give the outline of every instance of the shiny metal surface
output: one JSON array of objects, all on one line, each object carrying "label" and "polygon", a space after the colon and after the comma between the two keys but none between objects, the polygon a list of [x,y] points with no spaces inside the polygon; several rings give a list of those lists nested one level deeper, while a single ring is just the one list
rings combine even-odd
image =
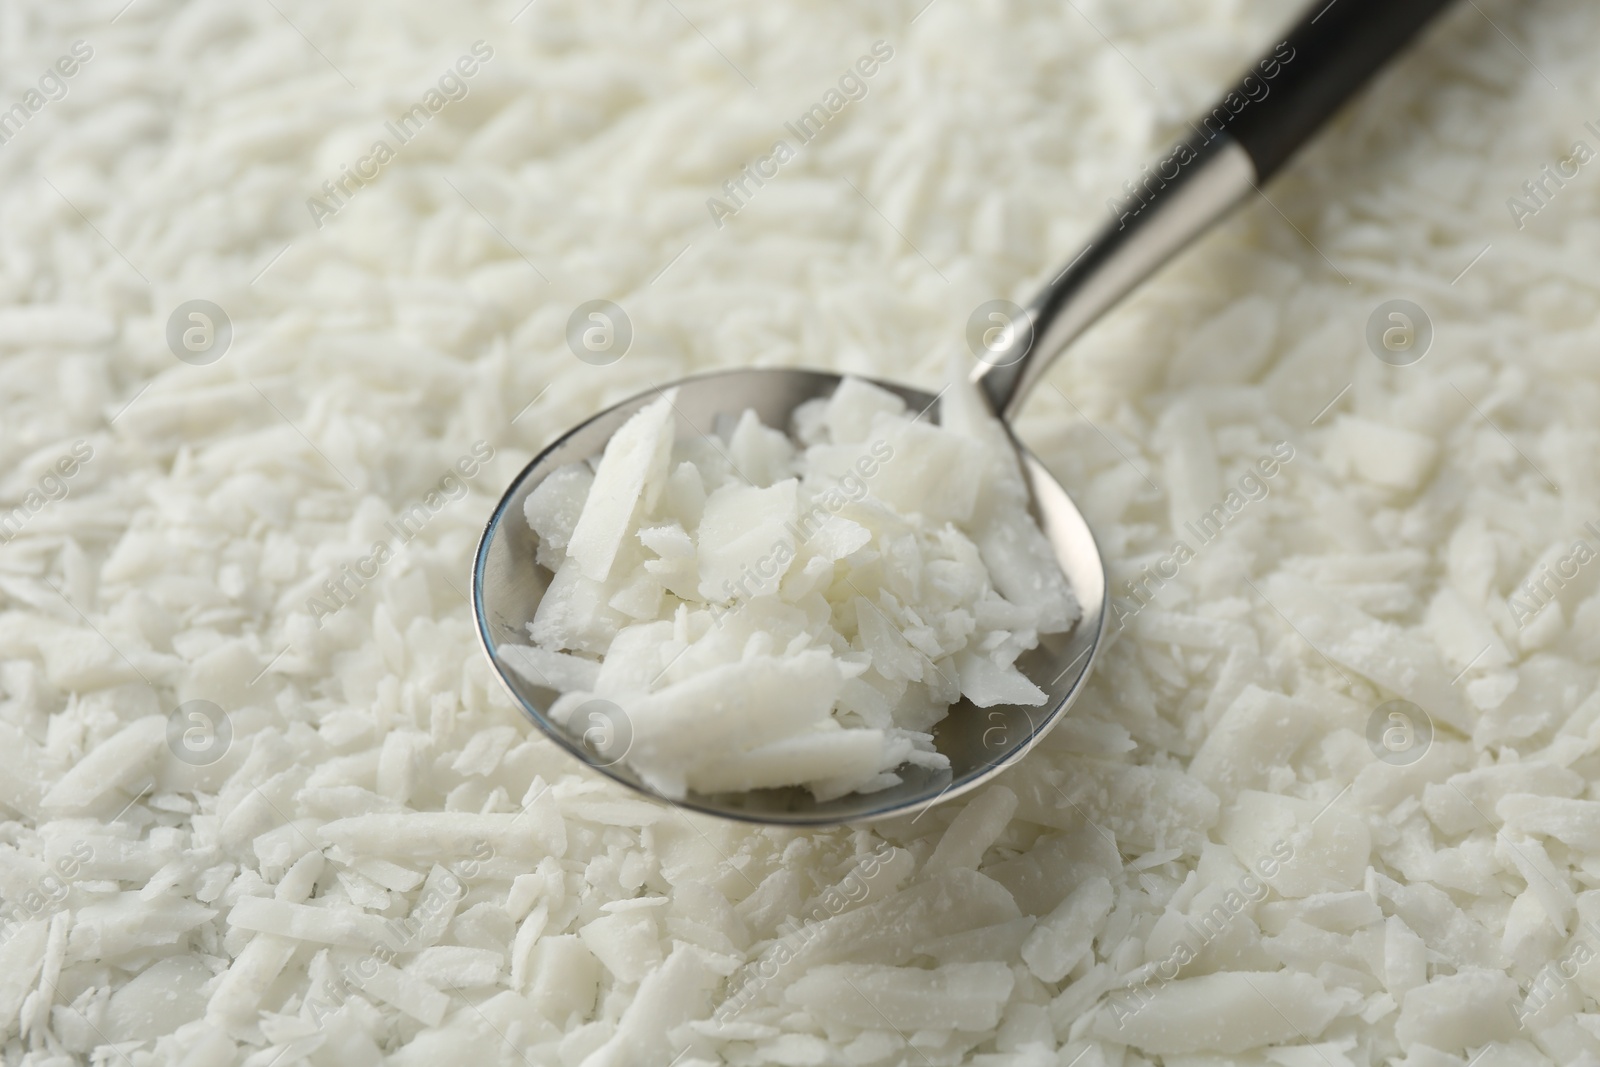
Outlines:
[{"label": "shiny metal surface", "polygon": [[1167,181],[1157,172],[1139,192],[1149,192],[1147,205],[1130,195],[1124,216],[1110,220],[1078,256],[1026,308],[1033,329],[1015,331],[1022,354],[1002,352],[976,367],[973,376],[983,387],[994,409],[1010,422],[1056,357],[1077,337],[1147,277],[1230,212],[1255,188],[1256,171],[1248,154],[1224,132],[1208,142]]},{"label": "shiny metal surface", "polygon": [[[909,813],[975,788],[1016,762],[1069,708],[1089,676],[1105,627],[1107,604],[1105,567],[1092,533],[1070,496],[1035,457],[1018,443],[1037,517],[1084,612],[1071,633],[1049,637],[1017,664],[1050,698],[1042,707],[976,708],[963,699],[935,728],[935,745],[950,759],[950,770],[937,773],[911,766],[899,768],[903,781],[893,789],[819,802],[801,788],[690,796],[678,803],[689,809],[752,822],[795,825],[837,824]],[[1255,168],[1243,150],[1224,133],[1205,145],[1147,201],[1110,223],[1026,309],[1034,330],[1017,332],[1019,351],[996,352],[973,373],[996,411],[1009,422],[1060,351],[1136,285],[1228,213],[1254,188]],[[487,655],[512,697],[546,734],[596,770],[647,795],[657,795],[622,763],[599,760],[579,737],[545,717],[556,692],[532,685],[506,666],[497,652],[504,643],[528,644],[527,629],[552,574],[534,564],[535,536],[522,517],[523,500],[554,468],[599,454],[625,420],[660,394],[652,390],[599,413],[552,444],[523,470],[504,495],[487,526],[475,559],[472,583],[476,626]],[[751,407],[769,427],[788,427],[794,407],[811,398],[830,395],[840,376],[801,370],[740,370],[689,378],[677,383],[678,434],[713,433],[718,422]],[[935,404],[934,396],[880,381],[918,411]],[[936,404],[925,417],[938,419]]]},{"label": "shiny metal surface", "polygon": [[[690,796],[679,804],[690,809],[753,822],[798,825],[825,825],[904,814],[971,790],[1013,763],[1068,709],[1089,676],[1106,620],[1106,575],[1094,536],[1071,498],[1036,458],[1019,445],[1037,516],[1082,607],[1083,616],[1070,633],[1048,637],[1017,664],[1050,698],[1041,708],[1009,706],[979,709],[962,700],[935,729],[936,746],[950,758],[951,769],[937,773],[914,767],[901,768],[902,784],[882,792],[851,795],[819,803],[801,788]],[[522,516],[525,497],[556,467],[598,454],[625,420],[659,395],[653,391],[629,399],[589,419],[552,444],[517,476],[491,516],[476,554],[472,578],[475,620],[481,641],[501,681],[520,706],[548,736],[596,770],[645,794],[656,795],[621,763],[604,766],[577,737],[544,716],[556,693],[529,683],[505,665],[496,651],[504,643],[528,644],[527,627],[552,575],[534,563],[535,536]],[[841,379],[835,374],[795,370],[741,370],[704,375],[677,382],[678,435],[713,432],[717,420],[751,407],[770,426],[787,427],[793,409],[808,398],[830,395]],[[887,382],[878,382],[919,411],[934,403],[933,396]],[[937,405],[924,418],[937,419]]]}]

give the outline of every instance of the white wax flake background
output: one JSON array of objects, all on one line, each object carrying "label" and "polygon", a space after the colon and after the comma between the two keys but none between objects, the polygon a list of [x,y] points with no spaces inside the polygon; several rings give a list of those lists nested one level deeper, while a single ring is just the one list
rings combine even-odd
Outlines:
[{"label": "white wax flake background", "polygon": [[[1600,10],[1573,0],[1461,4],[1280,181],[1071,351],[1033,400],[1018,430],[1079,498],[1107,553],[1124,623],[1071,717],[997,785],[890,825],[773,832],[683,815],[612,788],[533,732],[493,682],[468,623],[467,558],[498,491],[548,439],[604,404],[694,370],[753,364],[842,368],[935,387],[975,308],[1047,282],[1209,99],[1295,14],[1289,2],[589,2],[320,5],[299,0],[0,4],[0,1003],[0,1057],[6,1064],[311,1064],[750,1065],[1568,1064],[1600,1060],[1600,705],[1597,309],[1600,179],[1587,155],[1600,145]],[[632,343],[622,359],[577,358],[564,335],[575,307],[602,298],[625,309]],[[1396,298],[1427,313],[1432,346],[1419,363],[1368,348],[1368,319]],[[328,214],[307,209],[420,100],[427,122]],[[892,52],[815,139],[785,135],[880,40]],[[785,138],[794,153],[718,227],[706,201]],[[169,347],[168,318],[198,299],[227,313],[229,344],[184,311]]]}]

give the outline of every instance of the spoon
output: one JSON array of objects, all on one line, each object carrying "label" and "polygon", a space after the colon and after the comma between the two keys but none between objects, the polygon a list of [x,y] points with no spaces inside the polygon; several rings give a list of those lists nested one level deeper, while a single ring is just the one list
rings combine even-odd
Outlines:
[{"label": "spoon", "polygon": [[[1126,187],[1111,207],[1112,220],[1027,308],[999,312],[972,376],[997,414],[1009,424],[1058,353],[1139,283],[1258,190],[1368,77],[1413,37],[1447,0],[1316,0],[1297,25],[1212,110],[1194,119],[1190,137]],[[1032,497],[1032,510],[1081,606],[1081,618],[1067,634],[1045,636],[1016,666],[1048,695],[1043,705],[976,708],[963,698],[935,728],[935,745],[949,760],[948,770],[902,765],[898,786],[820,801],[800,787],[684,797],[670,802],[688,809],[759,824],[827,825],[906,814],[971,791],[1017,762],[1057,722],[1083,690],[1105,634],[1108,604],[1106,570],[1093,534],[1070,495],[1035,456],[1014,440]],[[528,644],[527,628],[553,575],[535,563],[536,536],[523,518],[524,499],[552,470],[599,455],[619,426],[669,386],[623,400],[565,433],[530,462],[511,483],[489,520],[476,552],[472,578],[475,623],[489,660],[516,703],[559,745],[610,778],[657,799],[663,799],[628,768],[624,758],[627,726],[625,713],[586,715],[569,730],[545,715],[558,694],[523,677],[500,656],[501,646]],[[674,382],[678,436],[715,433],[718,421],[750,408],[770,427],[787,427],[800,403],[831,394],[842,379],[837,373],[760,368],[709,373]],[[893,383],[874,381],[936,420],[938,397]]]}]

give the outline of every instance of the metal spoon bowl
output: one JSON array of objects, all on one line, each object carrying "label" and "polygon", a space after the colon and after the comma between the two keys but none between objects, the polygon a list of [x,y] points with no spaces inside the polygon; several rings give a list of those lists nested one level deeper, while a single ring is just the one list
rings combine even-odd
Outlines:
[{"label": "metal spoon bowl", "polygon": [[[1069,633],[1050,636],[1018,661],[1018,667],[1048,695],[1044,705],[977,708],[963,698],[934,729],[935,745],[950,761],[950,769],[937,772],[910,765],[900,768],[901,783],[889,789],[819,802],[799,787],[708,795],[690,794],[678,803],[689,809],[752,822],[795,825],[833,824],[898,815],[969,791],[1010,765],[1067,710],[1088,678],[1106,621],[1105,570],[1091,530],[1069,495],[1036,458],[1019,447],[1035,513],[1080,604],[1082,616]],[[610,746],[601,750],[578,733],[549,719],[546,712],[558,693],[532,683],[509,666],[499,652],[502,645],[528,645],[527,628],[553,575],[534,563],[537,537],[523,518],[523,500],[553,469],[600,454],[618,427],[659,394],[653,390],[630,398],[590,418],[545,449],[517,475],[489,520],[474,563],[473,582],[477,629],[491,663],[512,697],[547,735],[594,769],[641,792],[655,796]],[[807,370],[730,370],[675,382],[679,437],[713,433],[719,420],[750,407],[770,427],[788,427],[795,408],[809,399],[831,395],[841,376]],[[886,382],[875,383],[901,396],[912,410],[929,409],[924,418],[936,419],[939,408],[932,395]],[[606,727],[626,730],[625,723],[609,722]]]}]

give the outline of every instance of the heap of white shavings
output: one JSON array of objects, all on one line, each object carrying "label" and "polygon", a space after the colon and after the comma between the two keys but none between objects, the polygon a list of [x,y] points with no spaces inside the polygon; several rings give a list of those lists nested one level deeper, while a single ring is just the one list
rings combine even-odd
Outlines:
[{"label": "heap of white shavings", "polygon": [[666,796],[803,785],[821,800],[896,785],[902,764],[947,768],[930,731],[963,696],[977,707],[1042,704],[1047,696],[1014,665],[1045,634],[1068,631],[1080,612],[1048,542],[1028,511],[1028,493],[1013,446],[974,388],[964,383],[946,390],[941,425],[908,408],[897,395],[857,378],[846,378],[831,397],[812,399],[795,411],[792,439],[745,410],[724,439],[676,434],[672,392],[643,407],[615,434],[599,461],[558,467],[526,498],[525,515],[540,541],[537,561],[556,573],[528,630],[536,645],[502,647],[505,662],[531,681],[564,690],[549,712],[560,723],[598,697],[621,709],[632,733],[626,761]]}]

